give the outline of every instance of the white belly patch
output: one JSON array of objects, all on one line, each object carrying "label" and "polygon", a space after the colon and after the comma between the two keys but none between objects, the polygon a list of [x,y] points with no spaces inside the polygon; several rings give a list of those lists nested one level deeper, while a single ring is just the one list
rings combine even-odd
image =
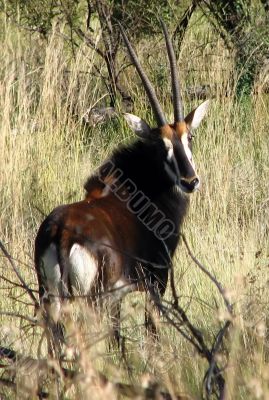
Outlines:
[{"label": "white belly patch", "polygon": [[98,270],[98,266],[96,258],[84,247],[76,243],[71,248],[69,259],[70,263],[69,279],[70,277],[71,286],[80,294],[84,295],[88,294],[92,286],[97,275]]}]

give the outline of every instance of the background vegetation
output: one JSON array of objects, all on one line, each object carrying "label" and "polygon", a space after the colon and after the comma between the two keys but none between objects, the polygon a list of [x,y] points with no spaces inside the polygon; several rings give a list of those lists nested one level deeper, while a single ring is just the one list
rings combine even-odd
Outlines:
[{"label": "background vegetation", "polygon": [[[234,308],[234,316],[228,315],[221,298],[212,283],[194,264],[182,242],[174,259],[175,279],[181,305],[194,325],[203,333],[206,342],[212,343],[222,321],[232,318],[232,325],[218,355],[227,385],[225,399],[269,399],[269,365],[268,361],[269,193],[268,177],[269,167],[267,69],[267,2],[243,1],[232,2],[235,8],[224,7],[224,2],[131,2],[120,7],[120,2],[43,2],[20,1],[1,1],[0,110],[0,238],[31,288],[38,289],[33,264],[33,247],[35,235],[44,216],[57,205],[83,199],[83,184],[86,179],[114,148],[134,138],[120,117],[123,110],[130,110],[149,121],[153,121],[147,100],[134,69],[130,67],[112,18],[122,19],[128,11],[129,17],[123,19],[142,62],[156,88],[167,115],[171,115],[170,87],[164,43],[154,15],[161,14],[174,35],[186,112],[199,104],[201,97],[212,97],[212,104],[206,121],[197,133],[194,144],[194,156],[202,182],[201,191],[191,197],[191,207],[183,229],[194,254],[222,284]],[[201,398],[206,362],[174,328],[161,319],[159,323],[161,334],[160,344],[155,344],[143,333],[143,295],[130,295],[125,302],[123,319],[125,342],[124,358],[116,349],[108,349],[106,338],[110,327],[105,318],[96,318],[87,307],[67,306],[66,323],[70,338],[70,360],[79,348],[76,367],[80,372],[75,381],[60,378],[65,385],[65,398],[104,399],[118,397],[115,385],[109,384],[96,376],[96,369],[109,377],[111,382],[124,382],[146,387],[156,382],[172,394],[179,393],[197,399]],[[6,257],[0,255],[0,345],[16,350],[21,354],[42,360],[47,356],[42,327],[33,327],[30,322],[35,310],[20,287],[14,287],[15,275]],[[16,382],[17,398],[35,398],[41,379],[43,389],[55,397],[55,377],[43,377],[41,367],[25,361],[14,365],[3,360],[0,384],[0,398],[14,398],[12,382]],[[245,40],[239,47],[235,39]],[[116,107],[108,112],[103,109],[109,106]],[[165,299],[172,299],[169,289]],[[232,15],[233,26],[227,22]],[[143,15],[138,10],[147,7]]]}]

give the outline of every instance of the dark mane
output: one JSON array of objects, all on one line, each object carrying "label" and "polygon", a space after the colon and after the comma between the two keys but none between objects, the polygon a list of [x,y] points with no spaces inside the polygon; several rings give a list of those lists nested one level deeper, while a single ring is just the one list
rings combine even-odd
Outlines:
[{"label": "dark mane", "polygon": [[[164,167],[167,157],[167,152],[163,140],[157,136],[156,140],[137,140],[130,145],[123,146],[115,150],[110,159],[116,167],[124,173],[120,179],[121,182],[128,178],[134,182],[139,190],[140,190],[153,201],[160,195],[173,187],[175,183],[167,173]],[[102,168],[102,165],[97,172],[88,178],[84,186],[85,190],[88,192],[92,190],[93,184],[97,184],[99,172]]]},{"label": "dark mane", "polygon": [[[162,138],[156,137],[156,140],[137,140],[130,145],[119,148],[115,150],[110,159],[104,163],[112,162],[115,167],[124,173],[117,181],[117,186],[120,186],[127,178],[136,184],[137,190],[143,192],[150,200],[164,215],[168,219],[172,221],[175,227],[175,232],[174,237],[170,237],[166,242],[172,256],[178,243],[178,233],[181,225],[186,214],[189,202],[189,197],[178,189],[167,173],[164,167],[167,157],[167,152]],[[96,192],[95,200],[97,200],[94,204],[98,207],[98,193],[102,196],[102,192],[105,188],[104,180],[100,178],[102,167],[93,175],[89,177],[84,186],[87,192],[86,197],[92,197]],[[143,231],[143,236],[153,236],[145,228]],[[158,241],[154,240],[154,244],[152,251],[156,251],[156,245]],[[159,248],[160,254],[164,250],[161,245],[162,251]],[[147,253],[150,251],[148,246]],[[109,176],[106,180],[109,181]]]}]

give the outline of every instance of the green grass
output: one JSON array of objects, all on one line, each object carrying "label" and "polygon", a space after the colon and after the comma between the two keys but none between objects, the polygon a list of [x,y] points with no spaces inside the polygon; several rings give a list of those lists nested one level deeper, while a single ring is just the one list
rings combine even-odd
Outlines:
[{"label": "green grass", "polygon": [[[227,399],[267,399],[269,395],[268,332],[268,287],[269,259],[268,236],[269,229],[268,140],[268,96],[260,93],[237,102],[231,82],[234,62],[232,54],[228,53],[202,20],[198,25],[193,24],[184,42],[179,62],[183,87],[205,83],[210,84],[216,93],[206,121],[197,133],[194,144],[194,158],[203,183],[200,192],[192,196],[190,210],[183,229],[194,254],[224,286],[234,305],[235,313],[233,328],[225,342],[229,353],[222,353],[223,363],[227,362]],[[94,104],[102,104],[105,91],[101,81],[93,75],[93,63],[97,62],[95,54],[84,46],[77,50],[76,58],[71,57],[62,38],[53,33],[47,42],[7,24],[1,31],[0,96],[0,238],[14,258],[25,279],[31,286],[36,287],[36,280],[33,268],[33,242],[42,217],[59,204],[72,202],[83,198],[83,184],[87,177],[110,153],[118,144],[128,142],[133,136],[121,119],[91,129],[84,129],[81,124],[81,116]],[[127,358],[133,371],[130,379],[117,353],[108,351],[104,340],[93,346],[92,341],[108,330],[107,321],[96,322],[85,306],[81,315],[76,311],[67,312],[67,327],[76,346],[83,350],[79,365],[86,372],[80,382],[70,388],[66,398],[115,398],[115,394],[90,380],[95,367],[117,380],[141,382],[151,374],[171,391],[187,393],[200,398],[202,380],[207,366],[191,346],[171,327],[161,323],[161,352],[145,340],[143,325],[143,295],[131,295],[124,306],[124,331],[131,340],[127,340]],[[208,343],[212,342],[224,315],[223,301],[215,287],[191,260],[182,242],[175,257],[176,284],[182,306],[186,307],[189,318],[203,333]],[[36,357],[41,331],[36,329],[27,335],[25,325],[16,318],[1,316],[0,343]],[[151,78],[159,87],[158,91],[167,111],[167,115],[171,115],[169,81],[161,76],[166,67],[163,41],[152,38],[159,60],[149,69]],[[20,291],[1,281],[0,310],[33,316],[33,308],[13,299]],[[135,113],[151,122],[147,101],[134,71],[128,68],[124,80],[128,90],[135,95]],[[14,281],[15,277],[7,260],[0,255],[0,274]],[[18,390],[25,399],[35,384],[27,379],[19,385]],[[137,47],[141,61],[152,49],[152,43],[143,43]],[[189,102],[185,94],[187,111],[199,104],[199,100]],[[45,341],[41,348],[41,354],[45,356]],[[73,323],[71,316],[78,319],[81,323]],[[172,298],[169,288],[165,299]],[[7,398],[12,398],[11,392],[7,392]],[[229,96],[225,96],[228,87]]]}]

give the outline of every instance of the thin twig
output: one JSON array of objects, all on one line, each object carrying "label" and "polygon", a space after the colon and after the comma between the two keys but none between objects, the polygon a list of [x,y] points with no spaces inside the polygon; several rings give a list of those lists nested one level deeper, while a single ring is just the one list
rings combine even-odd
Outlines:
[{"label": "thin twig", "polygon": [[[16,383],[10,380],[2,378],[0,378],[0,384],[9,388],[16,391],[17,390],[17,386]],[[38,398],[41,399],[46,399],[50,397],[48,392],[40,391],[37,394]]]},{"label": "thin twig", "polygon": [[6,358],[12,361],[16,361],[16,352],[14,350],[1,346],[0,347],[0,358]]},{"label": "thin twig", "polygon": [[[21,284],[13,281],[7,278],[3,275],[0,275],[0,279],[12,285],[11,287],[1,287],[0,289],[4,290],[8,290],[13,289],[16,287],[19,288],[24,289],[24,286]],[[34,293],[38,293],[38,290],[37,290],[30,288],[30,290]]]},{"label": "thin twig", "polygon": [[85,43],[95,51],[96,51],[96,53],[104,59],[106,58],[105,54],[99,49],[94,41],[79,28],[74,28],[74,32],[81,38],[79,39],[84,39]]},{"label": "thin twig", "polygon": [[[216,381],[218,388],[219,392],[218,399],[223,400],[225,391],[225,381],[217,364],[216,359],[216,355],[220,348],[223,342],[224,337],[230,326],[232,322],[231,320],[228,320],[218,333],[214,343],[210,351],[207,347],[209,367],[205,375],[204,380],[204,385],[208,399],[211,395],[213,390],[213,385]],[[187,249],[189,255],[195,263],[209,278],[214,284],[217,288],[223,299],[226,307],[230,315],[233,316],[233,308],[228,299],[226,295],[225,290],[222,286],[217,280],[201,263],[194,255],[191,250],[184,234],[181,234],[184,243]]]},{"label": "thin twig", "polygon": [[26,291],[29,295],[32,300],[33,300],[35,307],[39,307],[39,303],[36,298],[32,291],[26,283],[23,278],[21,274],[13,261],[12,257],[11,256],[5,247],[1,240],[0,241],[0,248],[8,260],[13,269],[15,273],[22,285],[22,286]]},{"label": "thin twig", "polygon": [[217,280],[201,263],[193,254],[188,243],[186,238],[184,234],[181,233],[181,236],[186,247],[189,255],[197,266],[204,272],[215,285],[220,293],[223,299],[227,309],[232,316],[233,313],[233,308],[226,295],[225,290],[222,286]]},{"label": "thin twig", "polygon": [[[130,398],[140,396],[147,400],[158,397],[161,400],[170,400],[174,399],[181,400],[187,400],[187,397],[179,395],[171,396],[168,392],[161,390],[158,383],[154,382],[146,387],[132,384],[128,384],[120,382],[114,382],[110,380],[103,374],[95,370],[95,379],[104,387],[107,385],[111,386],[111,384],[120,395]],[[32,366],[36,366],[36,368],[44,367],[47,370],[51,369],[58,374],[61,373],[63,377],[74,381],[79,374],[79,372],[64,368],[57,364],[52,364],[46,359],[39,360],[29,357],[23,357],[15,352],[16,351],[4,347],[0,347],[0,358],[2,356],[9,359],[14,362],[18,360],[22,361],[25,359],[28,363],[32,362]],[[0,383],[15,390],[16,386],[16,383],[12,381],[3,379],[0,378]],[[49,393],[41,391],[36,394],[42,398],[49,398]]]},{"label": "thin twig", "polygon": [[10,296],[10,299],[15,301],[16,302],[17,302],[26,306],[33,307],[34,307],[34,304],[33,303],[29,303],[25,301],[21,300],[20,299],[15,297],[16,296]]},{"label": "thin twig", "polygon": [[38,320],[27,316],[26,316],[16,313],[10,312],[0,311],[0,315],[13,317],[22,319],[23,320],[27,321],[32,324],[37,325]]}]

